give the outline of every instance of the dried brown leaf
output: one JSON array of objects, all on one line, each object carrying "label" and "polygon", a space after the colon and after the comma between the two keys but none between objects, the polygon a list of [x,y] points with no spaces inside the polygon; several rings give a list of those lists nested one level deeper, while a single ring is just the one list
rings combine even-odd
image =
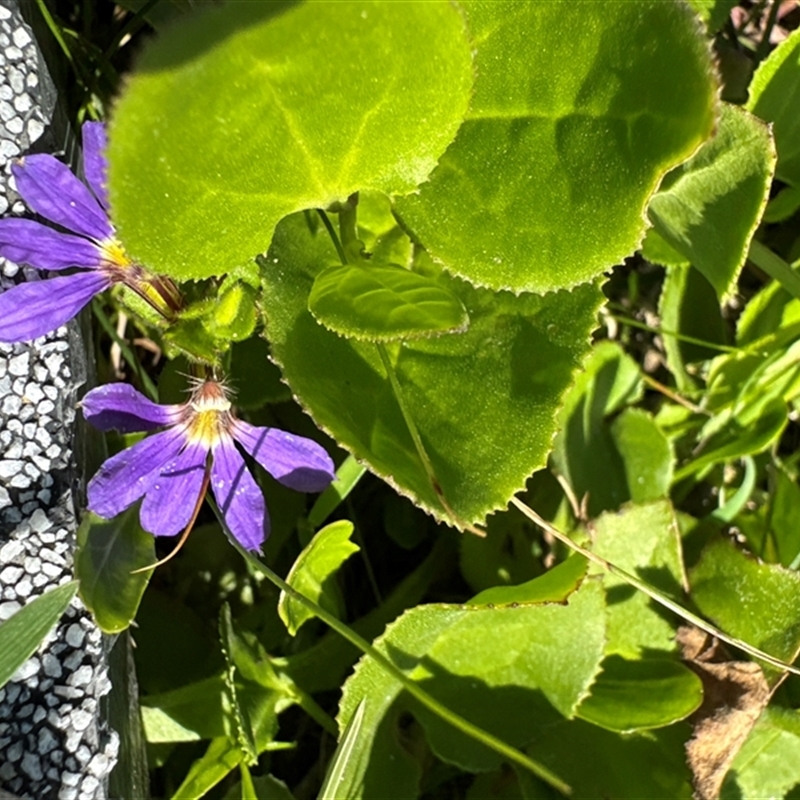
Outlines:
[{"label": "dried brown leaf", "polygon": [[694,627],[685,626],[678,630],[677,639],[682,648],[682,657],[701,679],[704,689],[704,699],[702,705],[689,719],[694,731],[693,736],[686,746],[688,764],[692,772],[695,800],[717,800],[724,779],[732,762],[769,700],[770,690],[761,668],[756,663],[732,660],[722,644],[715,638]]}]

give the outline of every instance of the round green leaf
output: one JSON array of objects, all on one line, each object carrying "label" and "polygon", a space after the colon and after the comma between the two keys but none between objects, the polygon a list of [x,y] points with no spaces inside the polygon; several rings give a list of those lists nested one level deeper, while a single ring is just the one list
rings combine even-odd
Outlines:
[{"label": "round green leaf", "polygon": [[703,688],[699,677],[678,661],[658,658],[630,661],[618,656],[610,656],[602,665],[602,672],[592,687],[590,696],[580,705],[577,714],[580,718],[612,731],[627,732],[663,727],[686,717],[698,708],[703,698]]},{"label": "round green leaf", "polygon": [[771,123],[778,155],[776,174],[781,180],[794,185],[800,184],[800,120],[796,112],[800,99],[800,31],[795,31],[758,67],[750,86],[750,97],[747,109],[764,120]]},{"label": "round green leaf", "polygon": [[362,188],[402,195],[426,179],[462,121],[472,83],[471,53],[460,12],[445,0],[409,3],[364,2],[299,4],[237,1],[183,20],[150,45],[117,104],[110,135],[110,195],[121,238],[135,257],[178,279],[206,277],[230,271],[267,249],[276,223],[291,211],[328,205]]},{"label": "round green leaf", "polygon": [[366,264],[362,265],[343,265],[330,267],[317,274],[309,299],[309,309],[318,321],[333,331],[349,337],[374,341],[389,341],[463,330],[469,321],[464,306],[452,292],[432,279],[399,266],[388,264]]},{"label": "round green leaf", "polygon": [[[477,290],[464,282],[440,277],[466,308],[471,321],[469,331],[387,346],[406,408],[417,427],[445,500],[461,519],[470,523],[505,505],[533,471],[544,465],[555,428],[555,416],[563,395],[589,348],[588,340],[603,293],[594,283],[544,297]],[[422,465],[375,344],[344,339],[321,326],[308,311],[307,301],[315,276],[329,263],[332,247],[325,231],[313,236],[299,215],[280,224],[263,273],[267,331],[274,355],[293,391],[320,425],[375,472],[439,518],[451,521]]]},{"label": "round green leaf", "polygon": [[518,290],[547,291],[590,280],[636,250],[646,229],[642,212],[665,172],[689,156],[713,129],[716,90],[709,51],[697,20],[687,5],[677,2],[556,1],[526,2],[463,2],[476,52],[476,86],[467,118],[431,178],[416,195],[397,200],[397,210],[434,257],[450,271],[478,285]]}]

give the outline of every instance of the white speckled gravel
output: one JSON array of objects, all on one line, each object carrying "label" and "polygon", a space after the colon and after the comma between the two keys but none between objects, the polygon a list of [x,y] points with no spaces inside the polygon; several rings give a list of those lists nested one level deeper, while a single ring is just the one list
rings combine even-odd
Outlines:
[{"label": "white speckled gravel", "polygon": [[[10,345],[0,343],[0,621],[8,618],[23,604],[72,578],[72,555],[76,522],[71,490],[75,475],[72,452],[75,393],[83,381],[84,357],[76,330],[64,327],[33,342]],[[34,657],[27,661],[0,692],[0,795],[32,800],[54,800],[72,797],[82,800],[96,800],[107,797],[107,779],[117,760],[118,736],[102,722],[99,700],[110,690],[102,638],[83,605],[77,599]],[[13,188],[8,159],[27,151],[45,131],[53,111],[53,90],[30,31],[21,18],[16,0],[0,1],[0,213],[26,213]],[[0,292],[22,280],[39,280],[37,272],[0,259]],[[51,140],[52,150],[60,146]]]}]

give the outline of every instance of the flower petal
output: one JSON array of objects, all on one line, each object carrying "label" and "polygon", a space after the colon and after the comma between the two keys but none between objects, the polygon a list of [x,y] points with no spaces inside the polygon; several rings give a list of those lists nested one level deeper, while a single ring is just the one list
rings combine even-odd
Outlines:
[{"label": "flower petal", "polygon": [[111,285],[110,279],[101,272],[91,271],[39,281],[22,283],[7,290],[0,295],[0,342],[28,341],[54,330],[72,318],[96,295]]},{"label": "flower petal", "polygon": [[208,448],[200,444],[187,446],[178,456],[161,468],[147,489],[140,511],[140,520],[143,528],[157,536],[173,536],[182,531],[190,521],[203,484]]},{"label": "flower petal", "polygon": [[16,181],[17,189],[32,210],[65,228],[101,241],[113,236],[113,229],[104,210],[88,189],[64,164],[48,154],[29,155],[11,166]]},{"label": "flower petal", "polygon": [[212,490],[225,519],[225,523],[235,538],[248,550],[259,550],[269,532],[269,523],[263,494],[248,469],[242,456],[231,439],[226,436],[213,451],[213,463],[211,477]]},{"label": "flower petal", "polygon": [[0,256],[18,264],[25,264],[42,269],[55,270],[72,267],[96,268],[101,262],[101,254],[97,244],[82,237],[62,233],[32,220],[19,218],[0,219]]},{"label": "flower petal", "polygon": [[159,470],[177,456],[186,439],[183,429],[170,429],[145,439],[109,458],[91,480],[87,487],[88,509],[105,518],[112,518],[138,500],[158,477]]},{"label": "flower petal", "polygon": [[290,488],[305,492],[316,492],[324,490],[335,477],[333,462],[325,449],[312,440],[274,428],[256,427],[237,419],[233,425],[233,435],[252,456],[277,480]]},{"label": "flower petal", "polygon": [[107,143],[106,133],[104,124],[100,122],[85,122],[82,127],[83,153],[83,169],[86,180],[97,199],[105,209],[109,208],[108,197],[106,185],[107,161],[105,154]]},{"label": "flower petal", "polygon": [[181,415],[181,407],[176,405],[161,405],[153,402],[128,384],[122,383],[115,383],[98,387],[87,393],[81,402],[84,417],[95,427],[104,431],[115,429],[123,433],[152,430],[159,427],[179,423]]}]

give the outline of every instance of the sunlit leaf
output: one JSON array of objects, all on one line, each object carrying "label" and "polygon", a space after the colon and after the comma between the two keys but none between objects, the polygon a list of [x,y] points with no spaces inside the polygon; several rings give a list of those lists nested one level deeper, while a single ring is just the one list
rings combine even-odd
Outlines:
[{"label": "sunlit leaf", "polygon": [[304,208],[325,207],[363,188],[401,195],[425,180],[454,136],[466,109],[472,81],[471,53],[460,12],[448,1],[407,4],[372,2],[330,3],[231,3],[185,19],[151,43],[115,106],[109,153],[112,204],[123,242],[139,259],[176,278],[195,278],[219,275],[245,263],[268,248],[276,224],[286,215]]},{"label": "sunlit leaf", "polygon": [[[603,294],[592,284],[542,297],[488,292],[442,275],[441,279],[466,307],[471,321],[467,332],[387,346],[405,405],[417,427],[446,502],[466,523],[481,520],[490,510],[503,507],[532,471],[543,466],[555,426],[554,417],[562,396],[588,349],[588,339]],[[329,259],[333,248],[324,232],[312,236],[301,215],[282,223],[263,271],[267,331],[275,357],[292,389],[321,426],[379,475],[440,518],[451,520],[421,463],[375,344],[345,340],[316,323],[306,306],[313,280]]]},{"label": "sunlit leaf", "polygon": [[800,601],[800,575],[776,565],[762,564],[738,550],[732,543],[719,539],[705,549],[699,562],[689,573],[692,600],[700,611],[728,633],[788,662],[793,661],[800,649],[800,624],[796,610]]},{"label": "sunlit leaf", "polygon": [[748,110],[765,121],[771,123],[778,155],[776,174],[781,180],[794,185],[800,184],[800,122],[793,110],[800,102],[800,32],[795,31],[772,52],[759,66],[750,85],[750,96],[747,106]]},{"label": "sunlit leaf", "polygon": [[309,309],[316,319],[330,329],[345,336],[374,341],[388,341],[451,332],[465,329],[468,321],[466,310],[457,297],[436,281],[396,265],[366,263],[361,265],[342,265],[329,267],[318,274],[314,282],[309,299]]},{"label": "sunlit leaf", "polygon": [[[360,549],[350,541],[354,528],[351,522],[343,520],[330,524],[318,532],[296,560],[286,580],[297,591],[334,613],[340,613],[338,593],[332,589],[330,583],[343,562]],[[314,616],[306,606],[286,592],[281,592],[278,609],[282,620],[291,634],[296,635],[297,631],[303,623]]]},{"label": "sunlit leaf", "polygon": [[690,160],[667,175],[648,206],[648,214],[659,234],[707,278],[722,300],[733,291],[746,258],[750,240],[758,225],[768,197],[775,163],[775,153],[769,129],[759,120],[735,106],[723,103],[716,133]]},{"label": "sunlit leaf", "polygon": [[55,626],[70,604],[78,588],[77,581],[72,581],[47,592],[26,604],[0,625],[0,687],[4,686],[17,670],[36,650],[50,630]]},{"label": "sunlit leaf", "polygon": [[476,53],[476,85],[466,121],[430,179],[418,192],[395,203],[404,221],[445,269],[478,285],[544,292],[591,280],[637,249],[646,228],[642,216],[647,200],[666,171],[688,157],[711,132],[714,122],[715,91],[709,52],[693,13],[682,3],[644,2],[463,2]]},{"label": "sunlit leaf", "polygon": [[[440,605],[416,607],[389,626],[376,645],[429,693],[470,720],[515,746],[523,745],[551,726],[563,714],[571,716],[597,673],[604,643],[604,606],[602,589],[596,581],[589,581],[570,596],[567,604],[523,604],[516,608],[461,607]],[[419,769],[400,744],[397,726],[401,712],[406,708],[421,720],[432,748],[440,758],[472,771],[497,768],[499,757],[404,696],[400,684],[369,659],[364,657],[345,686],[339,716],[340,726],[346,726],[361,700],[365,699],[361,756],[347,765],[346,778],[350,798],[415,797]]]}]

